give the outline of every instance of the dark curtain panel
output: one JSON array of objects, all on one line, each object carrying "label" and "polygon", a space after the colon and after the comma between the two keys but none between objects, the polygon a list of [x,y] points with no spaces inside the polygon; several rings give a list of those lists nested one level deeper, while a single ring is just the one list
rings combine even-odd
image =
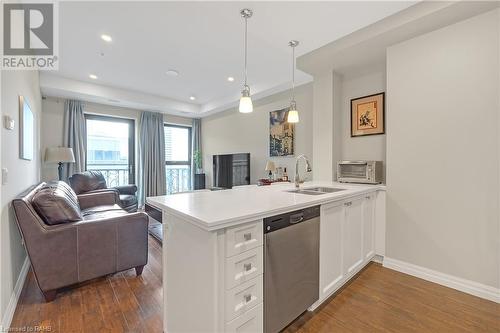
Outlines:
[{"label": "dark curtain panel", "polygon": [[86,165],[86,149],[85,145],[86,135],[86,123],[84,115],[84,106],[83,102],[74,100],[66,100],[64,108],[64,129],[63,144],[65,147],[69,147],[73,149],[75,159],[75,163],[66,163],[65,167],[63,170],[63,180],[66,180],[75,173],[85,171]]},{"label": "dark curtain panel", "polygon": [[165,153],[165,149],[164,128],[163,117],[162,113],[142,112],[139,127],[139,173],[138,181],[139,203],[140,207],[144,205],[146,197],[164,195],[166,194]]},{"label": "dark curtain panel", "polygon": [[[193,119],[192,124],[192,129],[191,133],[192,137],[191,144],[192,144],[191,151],[192,154],[191,159],[191,188],[194,189],[194,183],[195,175],[197,171],[197,167],[195,161],[195,154],[198,153],[202,157],[201,132],[201,119]],[[202,169],[203,160],[201,157],[199,168]]]}]

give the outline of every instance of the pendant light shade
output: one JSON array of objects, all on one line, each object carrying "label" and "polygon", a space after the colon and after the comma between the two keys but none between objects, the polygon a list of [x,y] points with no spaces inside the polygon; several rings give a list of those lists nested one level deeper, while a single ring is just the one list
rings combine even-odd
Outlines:
[{"label": "pendant light shade", "polygon": [[299,113],[296,106],[295,96],[294,92],[295,86],[295,47],[298,46],[299,42],[295,40],[289,41],[289,45],[292,49],[292,93],[290,105],[287,118],[287,122],[292,123],[298,123],[299,121]]},{"label": "pendant light shade", "polygon": [[245,23],[244,46],[244,85],[241,96],[239,106],[239,112],[244,113],[249,113],[253,112],[253,105],[250,94],[250,88],[247,84],[247,28],[247,24],[248,18],[250,18],[253,14],[252,10],[248,9],[242,9],[240,12],[241,16],[245,19]]},{"label": "pendant light shade", "polygon": [[250,95],[249,87],[247,85],[242,92],[242,95],[240,99],[239,108],[239,112],[244,113],[249,113],[253,112],[253,104]]},{"label": "pendant light shade", "polygon": [[296,106],[295,101],[293,101],[290,106],[288,113],[287,120],[287,122],[292,123],[298,123],[299,121],[299,114],[296,108]]}]

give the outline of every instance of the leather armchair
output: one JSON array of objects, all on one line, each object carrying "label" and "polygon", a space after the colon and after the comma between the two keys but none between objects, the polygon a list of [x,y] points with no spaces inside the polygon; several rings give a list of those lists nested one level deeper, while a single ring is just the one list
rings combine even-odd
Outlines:
[{"label": "leather armchair", "polygon": [[31,188],[13,201],[14,212],[32,267],[36,281],[47,302],[56,298],[57,289],[67,286],[135,267],[137,276],[141,274],[148,257],[148,217],[144,212],[128,213],[119,206],[120,199],[117,191],[106,190],[76,195],[65,182],[41,183]]},{"label": "leather armchair", "polygon": [[104,177],[100,171],[90,170],[82,173],[76,173],[69,178],[70,185],[77,195],[85,193],[95,193],[96,191],[107,190],[116,190],[119,196],[119,205],[128,212],[136,212],[138,208],[138,200],[136,195],[137,189],[137,185],[127,185],[108,188]]}]

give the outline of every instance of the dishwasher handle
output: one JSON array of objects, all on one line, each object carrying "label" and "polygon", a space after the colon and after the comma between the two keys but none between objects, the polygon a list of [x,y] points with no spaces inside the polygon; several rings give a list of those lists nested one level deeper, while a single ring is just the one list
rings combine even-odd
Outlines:
[{"label": "dishwasher handle", "polygon": [[301,213],[295,214],[290,216],[289,223],[292,224],[300,223],[300,222],[304,221],[304,216],[302,212]]}]

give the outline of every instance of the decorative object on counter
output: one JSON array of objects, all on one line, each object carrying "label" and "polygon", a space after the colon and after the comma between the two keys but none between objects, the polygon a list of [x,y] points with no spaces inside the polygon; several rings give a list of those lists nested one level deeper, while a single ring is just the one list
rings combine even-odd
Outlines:
[{"label": "decorative object on counter", "polygon": [[52,147],[46,149],[45,154],[44,161],[47,163],[58,163],[58,175],[60,181],[63,177],[63,163],[74,163],[75,161],[74,153],[72,148],[62,147]]},{"label": "decorative object on counter", "polygon": [[284,171],[282,176],[282,180],[287,182],[289,181],[289,177],[288,176],[286,167],[285,166]]},{"label": "decorative object on counter", "polygon": [[272,180],[266,179],[268,178],[262,178],[264,179],[259,179],[257,184],[258,186],[262,186],[271,185],[277,183],[287,183],[290,181],[286,181],[282,179]]},{"label": "decorative object on counter", "polygon": [[292,79],[291,100],[289,110],[287,117],[287,121],[290,123],[298,123],[299,121],[299,114],[296,107],[295,94],[295,47],[299,45],[299,41],[295,40],[291,40],[288,45],[292,48]]},{"label": "decorative object on counter", "polygon": [[265,169],[265,171],[266,171],[270,172],[268,174],[269,180],[274,180],[274,175],[272,174],[276,171],[276,167],[274,162],[272,161],[267,161]]},{"label": "decorative object on counter", "polygon": [[270,112],[270,157],[279,156],[289,156],[294,154],[294,131],[295,127],[294,123],[289,123],[287,120],[289,111],[286,109],[279,110]]},{"label": "decorative object on counter", "polygon": [[239,108],[239,112],[244,113],[249,113],[253,112],[253,105],[250,94],[250,88],[247,84],[247,47],[248,43],[247,38],[247,33],[248,29],[247,24],[248,20],[253,14],[252,10],[248,9],[242,9],[240,12],[241,16],[245,19],[244,47],[244,87],[243,85],[242,95],[240,99]]},{"label": "decorative object on counter", "polygon": [[382,134],[385,134],[385,92],[366,96],[353,99],[351,99],[351,137]]},{"label": "decorative object on counter", "polygon": [[275,179],[280,180],[282,178],[283,174],[283,167],[276,167],[275,175]]},{"label": "decorative object on counter", "polygon": [[19,108],[20,130],[20,148],[19,155],[21,159],[28,160],[32,160],[34,155],[34,116],[32,111],[29,105],[26,100],[23,96],[19,96]]}]

